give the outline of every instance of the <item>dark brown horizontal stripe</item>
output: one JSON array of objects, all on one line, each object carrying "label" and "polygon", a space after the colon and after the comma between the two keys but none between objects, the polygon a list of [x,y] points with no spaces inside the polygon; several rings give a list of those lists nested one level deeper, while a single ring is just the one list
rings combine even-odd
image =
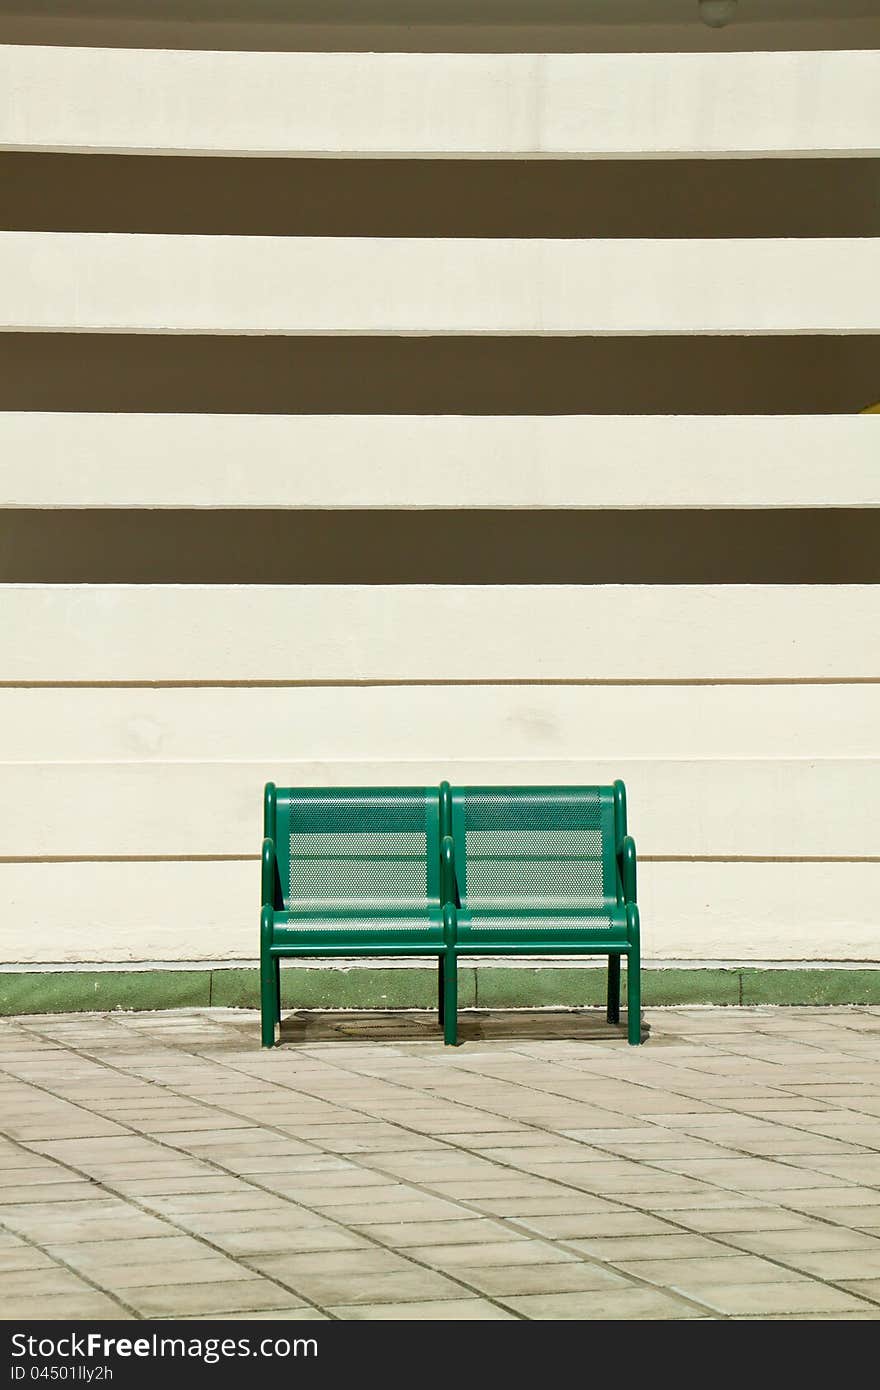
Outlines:
[{"label": "dark brown horizontal stripe", "polygon": [[880,159],[616,161],[382,160],[186,157],[0,153],[0,227],[7,230],[185,234],[391,237],[601,238],[880,237]]},{"label": "dark brown horizontal stripe", "polygon": [[291,413],[534,414],[812,414],[857,412],[880,396],[880,336],[858,336],[470,337],[267,337],[0,333],[0,406],[1,410]]},{"label": "dark brown horizontal stripe", "polygon": [[769,0],[741,5],[736,21],[722,31],[706,28],[699,21],[694,0],[456,0],[258,0],[131,0],[2,0],[0,7],[0,42],[18,43],[186,49],[465,52],[713,51],[880,47],[880,24],[870,0],[829,0],[819,9],[789,0]]},{"label": "dark brown horizontal stripe", "polygon": [[109,510],[10,510],[0,513],[0,581],[29,583],[512,584],[583,584],[880,583],[880,510],[582,511],[447,510],[443,511]]}]

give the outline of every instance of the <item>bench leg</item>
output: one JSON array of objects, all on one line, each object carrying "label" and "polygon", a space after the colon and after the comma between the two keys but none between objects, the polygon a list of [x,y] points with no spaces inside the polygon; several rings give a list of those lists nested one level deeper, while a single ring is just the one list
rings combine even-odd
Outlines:
[{"label": "bench leg", "polygon": [[280,958],[274,957],[275,979],[275,996],[276,1020],[279,1026],[281,1022],[282,1003],[281,1002],[281,973]]},{"label": "bench leg", "polygon": [[627,907],[628,925],[628,933],[631,945],[627,955],[627,1017],[628,1041],[630,1045],[637,1045],[641,1043],[640,943],[638,907],[630,903]]},{"label": "bench leg", "polygon": [[443,1000],[444,1034],[444,1042],[448,1045],[457,1045],[457,960],[454,952],[447,952],[442,966],[444,977]]},{"label": "bench leg", "polygon": [[438,958],[438,1022],[442,1028],[444,1024],[445,1004],[445,955],[441,954]]},{"label": "bench leg", "polygon": [[261,1012],[261,1042],[264,1047],[274,1047],[277,1018],[277,963],[273,958],[270,950],[273,931],[272,913],[270,908],[265,908],[261,920],[260,992]]},{"label": "bench leg", "polygon": [[276,1019],[276,991],[273,962],[270,960],[261,967],[261,1042],[264,1047],[273,1047],[275,1043]]},{"label": "bench leg", "polygon": [[616,953],[609,956],[608,961],[607,1000],[606,1018],[609,1024],[619,1024],[620,1018],[620,954]]}]

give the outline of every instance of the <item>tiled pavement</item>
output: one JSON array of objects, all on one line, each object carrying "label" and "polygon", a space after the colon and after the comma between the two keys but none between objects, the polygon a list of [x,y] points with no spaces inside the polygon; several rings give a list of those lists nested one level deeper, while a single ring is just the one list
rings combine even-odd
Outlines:
[{"label": "tiled pavement", "polygon": [[649,1043],[632,1050],[593,1013],[464,1014],[464,1046],[444,1050],[428,1015],[299,1015],[285,1024],[283,1048],[261,1052],[255,1014],[230,1010],[30,1016],[0,1022],[0,1307],[5,1318],[249,1317],[295,1319],[879,1318],[880,1314],[880,1008],[648,1010]]}]

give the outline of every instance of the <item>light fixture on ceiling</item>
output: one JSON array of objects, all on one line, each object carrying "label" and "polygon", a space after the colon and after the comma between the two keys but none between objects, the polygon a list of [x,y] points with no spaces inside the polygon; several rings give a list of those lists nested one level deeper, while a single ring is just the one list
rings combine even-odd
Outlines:
[{"label": "light fixture on ceiling", "polygon": [[737,11],[737,0],[699,0],[700,17],[703,23],[712,28],[722,28],[735,18]]}]

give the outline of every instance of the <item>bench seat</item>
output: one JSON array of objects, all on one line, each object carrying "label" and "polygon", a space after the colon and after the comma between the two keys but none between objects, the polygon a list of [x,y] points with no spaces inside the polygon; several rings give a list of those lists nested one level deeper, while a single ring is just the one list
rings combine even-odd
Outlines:
[{"label": "bench seat", "polygon": [[458,912],[456,938],[461,951],[477,945],[519,952],[546,952],[555,942],[560,949],[581,949],[586,951],[593,946],[600,955],[614,945],[626,950],[628,946],[626,910],[615,908],[606,913],[591,912],[578,914],[570,911],[554,914],[542,910],[522,911],[515,914]]},{"label": "bench seat", "polygon": [[288,954],[295,949],[303,953],[313,951],[318,954],[323,946],[334,945],[350,954],[360,950],[386,947],[395,949],[400,946],[420,949],[426,954],[435,954],[444,947],[442,910],[438,907],[420,914],[390,915],[367,917],[361,914],[336,913],[332,918],[286,911],[276,911],[274,915],[273,954]]}]

